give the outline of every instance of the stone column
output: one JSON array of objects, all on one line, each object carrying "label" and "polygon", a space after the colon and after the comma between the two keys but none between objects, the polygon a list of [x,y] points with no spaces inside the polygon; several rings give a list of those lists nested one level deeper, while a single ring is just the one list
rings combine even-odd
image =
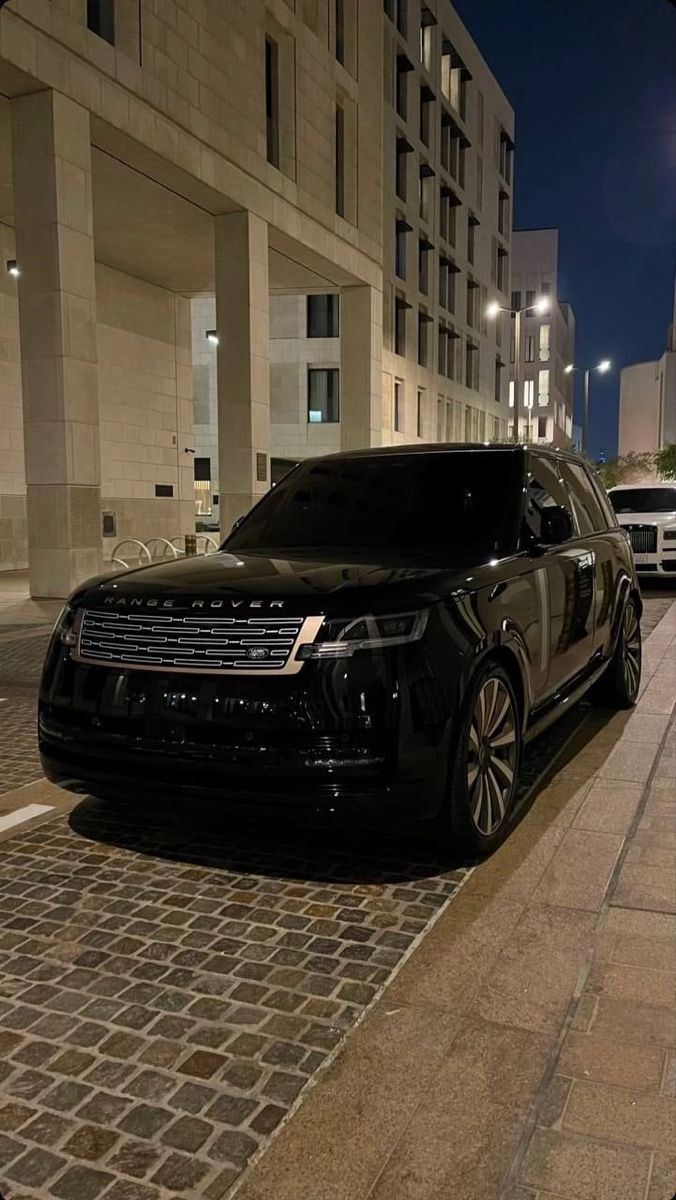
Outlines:
[{"label": "stone column", "polygon": [[349,450],[378,446],[382,441],[382,292],[370,286],[364,285],[342,289],[340,295],[340,397],[341,449]]},{"label": "stone column", "polygon": [[267,223],[250,212],[240,211],[215,217],[215,267],[216,327],[218,335],[217,366],[220,521],[222,535],[226,536],[236,518],[245,513],[270,488],[269,317],[268,247]]},{"label": "stone column", "polygon": [[21,274],[18,282],[28,526],[30,592],[34,597],[65,597],[81,581],[101,570],[100,464],[94,255],[89,114],[86,110],[57,92],[43,91],[11,100],[16,255]]}]

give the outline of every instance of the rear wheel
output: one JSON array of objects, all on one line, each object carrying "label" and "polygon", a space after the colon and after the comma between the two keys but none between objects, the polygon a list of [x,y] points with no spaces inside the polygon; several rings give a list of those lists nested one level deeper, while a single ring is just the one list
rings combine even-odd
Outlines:
[{"label": "rear wheel", "polygon": [[521,736],[518,704],[508,675],[499,665],[492,663],[477,675],[468,688],[465,710],[452,756],[449,775],[449,803],[453,845],[472,855],[489,853],[504,840],[518,780],[521,752]]},{"label": "rear wheel", "polygon": [[641,677],[642,653],[640,621],[638,609],[635,599],[630,598],[627,602],[623,613],[621,627],[615,651],[604,673],[592,693],[592,698],[599,706],[618,709],[627,709],[634,705],[638,696]]}]

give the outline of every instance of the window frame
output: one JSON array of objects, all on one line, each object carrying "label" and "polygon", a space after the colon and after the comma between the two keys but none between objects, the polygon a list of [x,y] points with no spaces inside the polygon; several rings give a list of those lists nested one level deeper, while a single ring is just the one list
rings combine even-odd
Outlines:
[{"label": "window frame", "polygon": [[[339,424],[341,419],[340,408],[340,372],[338,367],[319,367],[308,363],[307,370],[307,425]],[[325,375],[331,378],[335,391],[333,395],[330,394],[332,388],[327,385],[326,411],[335,413],[319,421],[310,421],[310,412],[320,410],[311,408],[312,398],[312,390],[311,377],[316,375]]]}]

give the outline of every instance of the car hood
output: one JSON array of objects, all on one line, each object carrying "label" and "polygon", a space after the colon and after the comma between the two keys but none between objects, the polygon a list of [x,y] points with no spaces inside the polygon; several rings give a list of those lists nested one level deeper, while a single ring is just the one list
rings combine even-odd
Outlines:
[{"label": "car hood", "polygon": [[378,563],[269,557],[221,552],[206,556],[198,556],[100,577],[83,584],[72,596],[72,603],[127,611],[161,607],[182,610],[205,608],[227,612],[260,607],[307,613],[359,613],[366,605],[368,611],[391,611],[393,607],[424,605],[444,598],[454,591],[495,581],[496,567],[461,561],[442,567],[413,563],[395,566]]},{"label": "car hood", "polygon": [[673,511],[665,512],[616,513],[617,522],[621,525],[634,525],[653,524],[663,526],[670,526],[676,524],[676,506]]}]

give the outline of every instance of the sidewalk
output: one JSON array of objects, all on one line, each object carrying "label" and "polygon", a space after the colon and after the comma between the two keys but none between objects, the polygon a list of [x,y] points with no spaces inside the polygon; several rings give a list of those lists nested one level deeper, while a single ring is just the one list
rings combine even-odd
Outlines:
[{"label": "sidewalk", "polygon": [[671,1200],[676,1186],[676,883],[676,603],[646,641],[643,694],[635,711],[607,719],[592,717],[569,750],[568,761],[502,849],[474,873],[265,1154],[250,1169],[234,1192],[238,1200],[555,1200]]}]

